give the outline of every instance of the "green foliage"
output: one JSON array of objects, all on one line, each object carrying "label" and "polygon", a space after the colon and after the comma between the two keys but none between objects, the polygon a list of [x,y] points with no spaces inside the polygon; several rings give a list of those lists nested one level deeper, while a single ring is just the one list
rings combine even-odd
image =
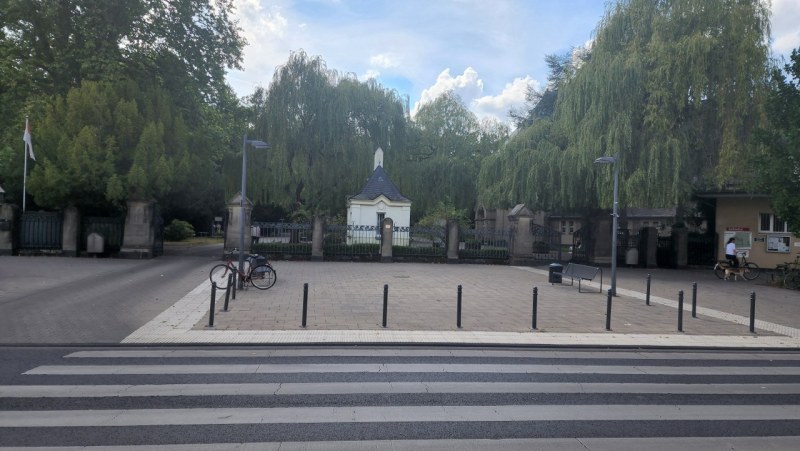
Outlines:
[{"label": "green foliage", "polygon": [[164,229],[164,239],[168,241],[183,241],[194,236],[196,231],[192,225],[185,221],[174,219]]},{"label": "green foliage", "polygon": [[772,73],[773,87],[766,110],[769,120],[769,126],[758,131],[757,140],[760,145],[750,154],[748,160],[751,171],[743,175],[751,191],[770,195],[772,207],[776,215],[781,219],[788,222],[791,231],[796,235],[800,234],[800,48],[792,51],[790,63],[786,65],[783,72],[776,68]]},{"label": "green foliage", "polygon": [[417,222],[417,225],[428,227],[433,226],[441,226],[445,225],[447,221],[455,221],[464,226],[468,226],[470,222],[468,212],[466,209],[458,210],[452,202],[446,202],[440,201],[432,208],[427,210],[425,215]]},{"label": "green foliage", "polygon": [[613,170],[592,163],[600,156],[619,155],[620,202],[623,206],[673,207],[685,204],[698,184],[719,184],[746,169],[745,159],[754,130],[762,122],[768,60],[769,8],[760,0],[670,0],[655,2],[648,0],[624,0],[610,6],[597,29],[590,55],[559,83],[552,122],[544,118],[521,130],[497,157],[487,159],[480,176],[481,200],[484,204],[505,206],[520,202],[535,210],[611,207]]}]

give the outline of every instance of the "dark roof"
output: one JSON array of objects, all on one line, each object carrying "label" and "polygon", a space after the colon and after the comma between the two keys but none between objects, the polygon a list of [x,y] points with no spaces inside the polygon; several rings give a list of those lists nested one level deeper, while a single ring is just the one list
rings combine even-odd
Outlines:
[{"label": "dark roof", "polygon": [[375,169],[373,173],[365,185],[360,193],[352,197],[352,199],[359,200],[373,200],[382,195],[392,201],[403,201],[410,202],[410,200],[403,196],[395,185],[391,181],[382,166],[378,165]]}]

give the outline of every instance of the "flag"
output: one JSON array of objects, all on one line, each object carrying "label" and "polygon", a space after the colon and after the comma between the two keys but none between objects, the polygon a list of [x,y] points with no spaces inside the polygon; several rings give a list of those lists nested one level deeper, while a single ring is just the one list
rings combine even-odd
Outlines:
[{"label": "flag", "polygon": [[26,124],[23,139],[26,145],[26,149],[29,154],[31,159],[35,161],[35,157],[32,148],[32,139],[30,131],[30,127],[27,117],[26,119]]}]

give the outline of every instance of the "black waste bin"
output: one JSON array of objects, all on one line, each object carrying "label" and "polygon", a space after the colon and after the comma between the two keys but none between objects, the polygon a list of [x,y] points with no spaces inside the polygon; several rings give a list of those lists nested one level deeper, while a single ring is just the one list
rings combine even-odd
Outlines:
[{"label": "black waste bin", "polygon": [[563,266],[558,263],[553,263],[549,265],[549,273],[548,282],[552,284],[557,283],[562,283],[562,278]]}]

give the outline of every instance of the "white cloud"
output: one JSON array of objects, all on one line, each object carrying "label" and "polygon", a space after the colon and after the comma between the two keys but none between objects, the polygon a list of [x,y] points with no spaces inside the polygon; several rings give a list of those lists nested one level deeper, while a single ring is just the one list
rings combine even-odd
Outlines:
[{"label": "white cloud", "polygon": [[362,78],[363,79],[378,79],[381,73],[379,71],[372,69],[368,69]]},{"label": "white cloud", "polygon": [[390,53],[380,53],[382,54],[375,55],[370,58],[370,65],[382,68],[388,68],[399,67],[402,62],[400,58]]},{"label": "white cloud", "polygon": [[471,108],[479,117],[491,117],[503,122],[508,122],[508,112],[513,108],[518,108],[524,106],[526,99],[526,94],[529,87],[539,89],[540,83],[529,76],[522,78],[515,78],[513,82],[506,84],[502,92],[497,95],[490,95],[476,98],[472,101]]},{"label": "white cloud", "polygon": [[772,12],[771,23],[773,39],[772,45],[772,49],[774,53],[788,57],[793,49],[800,47],[800,31],[798,24],[800,20],[800,3],[796,0],[772,0]]},{"label": "white cloud", "polygon": [[439,74],[435,83],[422,91],[418,102],[416,102],[412,111],[412,117],[423,105],[431,102],[444,93],[448,91],[452,91],[461,97],[464,102],[468,105],[475,98],[482,94],[484,85],[477,72],[471,67],[467,67],[461,75],[454,77],[450,74],[450,68],[444,70]]}]

